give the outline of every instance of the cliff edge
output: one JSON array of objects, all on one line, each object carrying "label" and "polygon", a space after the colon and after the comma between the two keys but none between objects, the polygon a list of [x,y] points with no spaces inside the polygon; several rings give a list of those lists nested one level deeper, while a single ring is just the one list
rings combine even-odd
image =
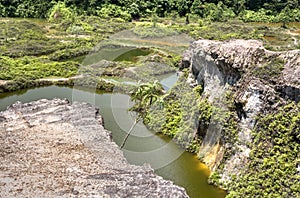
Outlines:
[{"label": "cliff edge", "polygon": [[0,112],[0,185],[1,197],[83,197],[188,197],[184,189],[175,185],[171,181],[167,181],[156,175],[149,165],[137,166],[128,164],[118,146],[112,141],[110,132],[104,129],[102,119],[98,110],[89,104],[76,102],[71,104],[66,100],[58,99],[48,100],[45,99],[24,104],[18,102],[8,107],[6,111]]},{"label": "cliff edge", "polygon": [[[206,98],[210,103],[219,108],[225,110],[235,113],[235,118],[237,125],[237,135],[233,134],[235,130],[229,130],[231,139],[225,137],[224,130],[225,122],[221,123],[216,123],[212,120],[210,126],[198,133],[205,134],[200,149],[199,154],[212,170],[217,170],[219,165],[222,164],[221,178],[220,181],[226,182],[231,180],[231,175],[238,175],[247,168],[252,147],[250,146],[253,142],[252,132],[256,125],[258,116],[270,115],[275,112],[280,108],[291,102],[299,103],[300,99],[300,50],[275,52],[265,49],[260,41],[252,40],[238,40],[222,41],[200,40],[194,42],[184,54],[181,65],[182,69],[189,68],[189,76],[188,81],[191,86],[201,85],[203,89],[202,98]],[[230,150],[230,155],[228,152],[225,160],[224,153]],[[237,137],[234,141],[232,136]],[[270,145],[274,145],[271,141]]]}]

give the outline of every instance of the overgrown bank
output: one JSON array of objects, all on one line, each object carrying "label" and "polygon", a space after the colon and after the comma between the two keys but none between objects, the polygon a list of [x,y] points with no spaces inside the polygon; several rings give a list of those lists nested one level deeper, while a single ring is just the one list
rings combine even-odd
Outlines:
[{"label": "overgrown bank", "polygon": [[[221,160],[210,177],[209,183],[222,187],[227,190],[229,194],[225,197],[299,197],[299,173],[298,169],[300,165],[299,147],[300,137],[300,114],[299,103],[289,102],[278,110],[274,112],[262,115],[256,120],[257,124],[252,131],[252,142],[248,144],[251,151],[249,156],[248,163],[238,175],[234,174],[230,175],[230,180],[221,180],[225,165],[237,151],[234,146],[238,140],[238,131],[241,130],[238,126],[239,119],[236,113],[236,109],[232,109],[225,112],[212,104],[205,99],[201,98],[199,93],[200,87],[196,87],[187,91],[183,87],[189,86],[182,80],[165,96],[163,96],[163,102],[157,103],[150,107],[147,111],[143,111],[144,115],[144,122],[150,129],[171,137],[183,148],[188,151],[198,154],[206,134],[208,127],[215,122],[223,123],[219,144],[225,149]],[[199,155],[200,161],[206,157]],[[179,93],[176,89],[180,89]]]},{"label": "overgrown bank", "polygon": [[[232,182],[227,187],[230,193],[227,197],[299,197],[300,193],[299,175],[300,159],[299,151],[300,149],[300,103],[296,104],[291,102],[276,111],[260,117],[252,133],[253,141],[250,146],[251,152],[249,158],[249,163],[241,174],[242,175],[232,176]],[[216,179],[216,174],[213,178]]]},{"label": "overgrown bank", "polygon": [[220,121],[220,114],[215,113],[210,120],[209,127],[201,131],[205,135],[198,154],[204,155],[203,160],[207,163],[212,163],[211,169],[215,171],[210,180],[223,187],[229,191],[228,197],[266,197],[266,195],[273,197],[299,197],[299,185],[296,181],[299,176],[299,103],[300,99],[299,74],[299,50],[278,52],[267,51],[263,46],[261,42],[248,40],[234,40],[225,42],[201,40],[193,43],[190,49],[185,53],[182,66],[190,68],[191,74],[189,80],[194,83],[202,85],[203,89],[202,97],[207,98],[210,104],[231,113],[234,122],[230,122],[228,118]]}]

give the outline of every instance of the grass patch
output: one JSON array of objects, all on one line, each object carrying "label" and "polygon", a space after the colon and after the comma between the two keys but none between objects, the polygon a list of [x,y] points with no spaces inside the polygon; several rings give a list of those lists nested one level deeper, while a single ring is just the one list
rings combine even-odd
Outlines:
[{"label": "grass patch", "polygon": [[27,57],[16,59],[1,56],[0,59],[0,79],[5,80],[13,80],[22,78],[32,80],[34,80],[52,76],[59,77],[69,77],[77,74],[78,69],[80,65],[74,62],[52,62],[42,58],[35,58]]}]

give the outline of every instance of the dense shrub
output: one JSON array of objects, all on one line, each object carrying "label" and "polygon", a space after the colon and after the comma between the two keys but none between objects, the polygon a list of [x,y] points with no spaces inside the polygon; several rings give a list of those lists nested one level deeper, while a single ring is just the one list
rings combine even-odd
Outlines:
[{"label": "dense shrub", "polygon": [[214,3],[206,3],[198,5],[193,4],[192,11],[193,13],[197,14],[202,17],[212,21],[226,21],[231,18],[235,17],[235,13],[229,8],[220,1],[216,6]]},{"label": "dense shrub", "polygon": [[73,10],[65,5],[66,4],[62,2],[58,2],[57,4],[52,7],[49,14],[49,18],[48,18],[50,22],[59,22],[63,20],[69,20],[74,21],[76,16]]},{"label": "dense shrub", "polygon": [[104,18],[108,19],[112,17],[116,17],[121,18],[126,21],[130,21],[131,20],[131,16],[129,12],[121,7],[113,4],[106,4],[99,10],[97,10],[97,15]]},{"label": "dense shrub", "polygon": [[272,10],[267,10],[263,8],[259,9],[258,11],[246,10],[240,13],[240,18],[245,22],[280,22],[285,23],[295,21],[300,21],[300,9],[298,8],[291,9],[287,7],[286,7],[277,14],[271,11]]},{"label": "dense shrub", "polygon": [[300,192],[299,173],[296,168],[300,166],[299,156],[300,144],[300,104],[291,103],[271,114],[260,117],[257,125],[252,133],[253,141],[252,150],[250,154],[250,161],[249,165],[241,177],[233,177],[234,179],[229,186],[230,193],[227,197],[299,197]]}]

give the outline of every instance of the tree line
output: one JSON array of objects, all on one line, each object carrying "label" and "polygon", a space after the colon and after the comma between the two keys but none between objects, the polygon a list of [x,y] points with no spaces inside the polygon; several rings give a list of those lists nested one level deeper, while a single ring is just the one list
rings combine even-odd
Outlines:
[{"label": "tree line", "polygon": [[222,1],[214,0],[152,0],[154,1],[139,0],[67,0],[62,1],[52,0],[51,2],[43,0],[0,0],[0,17],[14,17],[37,18],[48,18],[51,9],[58,3],[62,3],[73,11],[78,14],[101,16],[105,14],[111,17],[119,17],[127,20],[136,19],[143,17],[148,17],[154,14],[160,17],[173,16],[184,17],[191,14],[196,15],[203,18],[207,18],[213,21],[225,21],[229,18],[239,17],[245,21],[255,21],[278,22],[300,21],[300,0],[294,0],[226,0]]}]

